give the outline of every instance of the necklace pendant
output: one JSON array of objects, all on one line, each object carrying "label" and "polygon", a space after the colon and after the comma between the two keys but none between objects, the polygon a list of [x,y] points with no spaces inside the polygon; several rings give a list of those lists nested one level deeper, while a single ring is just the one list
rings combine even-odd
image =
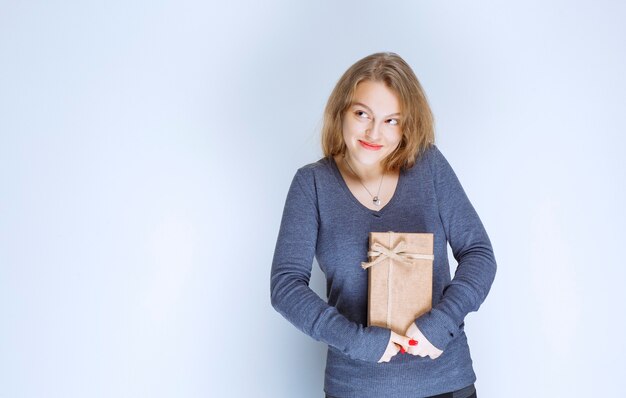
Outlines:
[{"label": "necklace pendant", "polygon": [[380,206],[381,202],[379,198],[377,197],[379,196],[375,196],[373,199],[373,203],[378,206]]}]

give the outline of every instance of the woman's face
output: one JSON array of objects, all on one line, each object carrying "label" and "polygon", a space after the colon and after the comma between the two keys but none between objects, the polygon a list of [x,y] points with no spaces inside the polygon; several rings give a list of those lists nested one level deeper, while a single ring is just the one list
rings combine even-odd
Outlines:
[{"label": "woman's face", "polygon": [[396,94],[382,82],[364,81],[357,85],[353,102],[344,115],[342,124],[343,136],[348,152],[348,157],[366,165],[377,165],[388,155],[394,151],[401,141],[402,133],[400,126],[400,102]]}]

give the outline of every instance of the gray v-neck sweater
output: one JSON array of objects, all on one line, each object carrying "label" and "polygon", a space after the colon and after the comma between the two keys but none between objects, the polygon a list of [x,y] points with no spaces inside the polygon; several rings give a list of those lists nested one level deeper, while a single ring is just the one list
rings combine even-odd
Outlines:
[{"label": "gray v-neck sweater", "polygon": [[[300,330],[315,339],[328,345],[324,390],[329,395],[342,398],[371,397],[424,397],[457,390],[471,384],[476,380],[464,327],[464,318],[470,311],[477,311],[489,292],[496,272],[496,261],[490,240],[481,221],[452,168],[434,143],[420,156],[412,168],[401,171],[396,189],[390,201],[378,211],[368,209],[353,196],[332,157],[326,157],[297,169],[287,195],[271,268],[271,302],[274,308]],[[417,326],[432,344],[444,352],[435,360],[407,354],[396,354],[389,363],[377,363],[385,350],[390,336],[390,329],[367,326],[368,273],[359,266],[367,257],[370,231],[383,232],[428,232],[434,234],[433,291],[432,310],[416,319]],[[314,255],[327,279],[327,303],[308,287]],[[447,252],[448,241],[458,265],[453,280],[450,274]]]}]

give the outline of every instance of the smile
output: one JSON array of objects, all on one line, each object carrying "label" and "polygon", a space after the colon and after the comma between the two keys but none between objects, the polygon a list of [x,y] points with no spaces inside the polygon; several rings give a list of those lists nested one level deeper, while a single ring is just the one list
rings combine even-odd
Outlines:
[{"label": "smile", "polygon": [[369,144],[363,141],[359,140],[359,142],[361,145],[363,147],[369,150],[378,150],[383,147],[381,146],[383,145],[377,145]]}]

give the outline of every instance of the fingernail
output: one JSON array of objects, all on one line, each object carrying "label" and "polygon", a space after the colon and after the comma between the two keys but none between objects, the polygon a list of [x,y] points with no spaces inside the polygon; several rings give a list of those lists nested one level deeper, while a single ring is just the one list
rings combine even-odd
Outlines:
[{"label": "fingernail", "polygon": [[416,340],[412,339],[409,341],[409,345],[414,346],[418,344],[418,342]]},{"label": "fingernail", "polygon": [[400,349],[400,351],[403,355],[406,351],[402,346]]}]

